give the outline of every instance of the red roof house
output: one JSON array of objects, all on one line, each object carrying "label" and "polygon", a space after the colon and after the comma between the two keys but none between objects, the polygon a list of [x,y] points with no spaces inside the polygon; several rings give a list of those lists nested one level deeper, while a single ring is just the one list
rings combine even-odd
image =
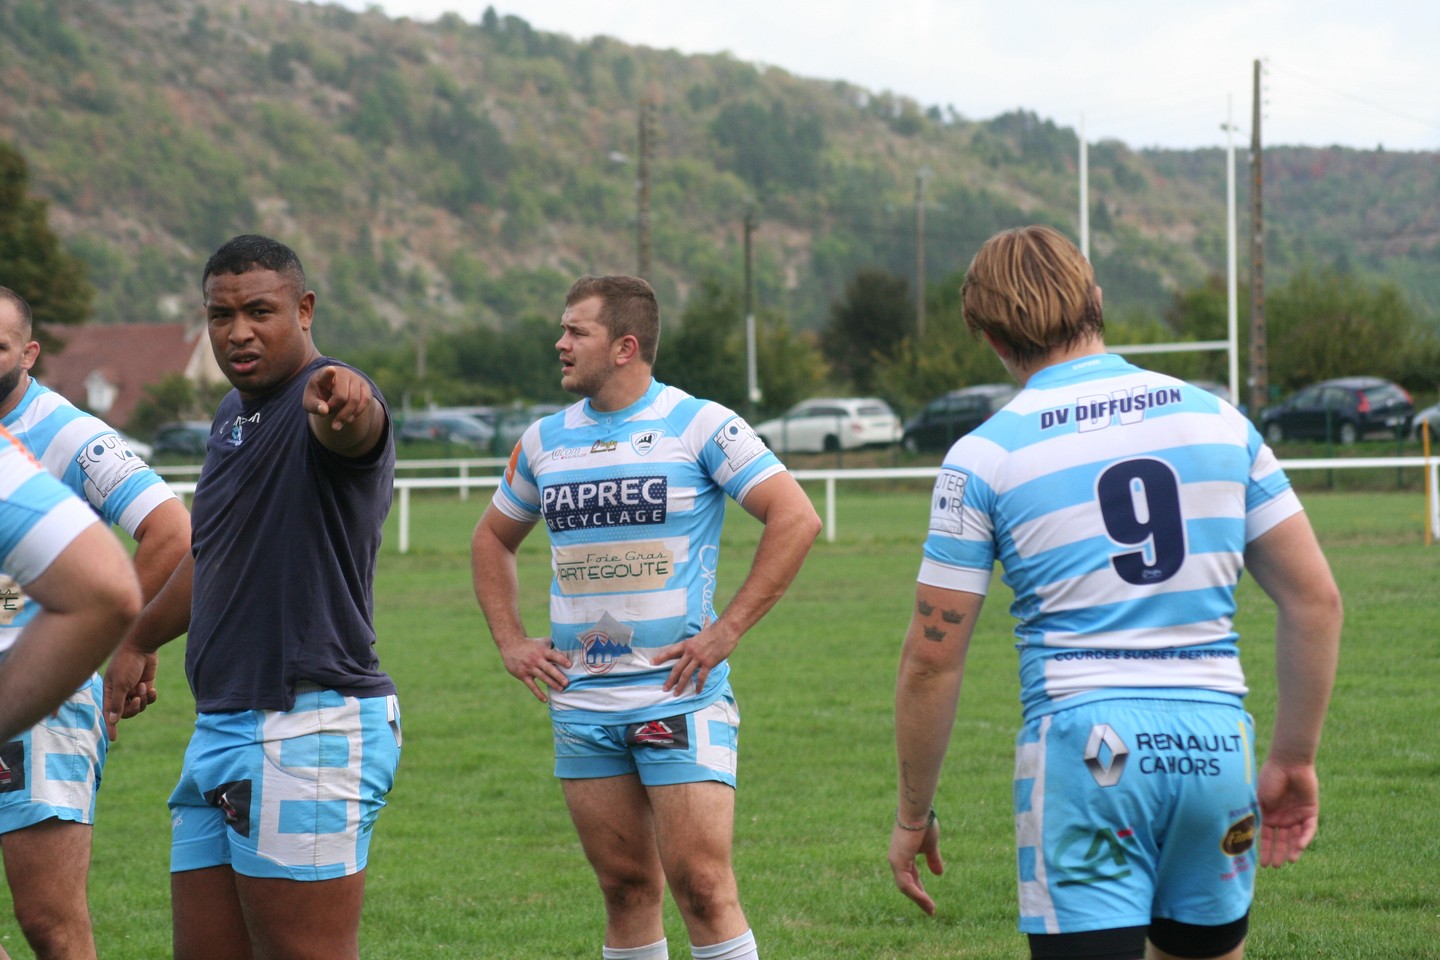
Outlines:
[{"label": "red roof house", "polygon": [[224,379],[202,329],[185,323],[96,325],[50,330],[64,345],[59,351],[43,349],[34,374],[40,382],[82,408],[96,414],[116,428],[124,429],[144,394],[144,388],[179,373],[195,383],[215,383]]}]

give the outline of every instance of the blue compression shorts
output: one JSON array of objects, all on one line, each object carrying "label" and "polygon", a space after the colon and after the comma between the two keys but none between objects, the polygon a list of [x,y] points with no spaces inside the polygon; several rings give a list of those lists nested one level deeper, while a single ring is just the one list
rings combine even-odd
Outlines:
[{"label": "blue compression shorts", "polygon": [[396,776],[401,744],[400,714],[396,697],[355,698],[302,683],[291,711],[245,711],[199,714],[179,781],[169,801],[172,819],[172,873],[228,864],[241,875],[314,881],[351,875],[365,869],[372,829]]},{"label": "blue compression shorts", "polygon": [[1150,924],[1154,917],[1207,927],[1227,924],[1245,915],[1252,900],[1259,818],[1255,787],[1253,719],[1239,706],[1200,701],[1139,699],[1098,701],[1028,721],[1018,738],[1014,787],[1021,932],[1039,934],[1070,933]]}]

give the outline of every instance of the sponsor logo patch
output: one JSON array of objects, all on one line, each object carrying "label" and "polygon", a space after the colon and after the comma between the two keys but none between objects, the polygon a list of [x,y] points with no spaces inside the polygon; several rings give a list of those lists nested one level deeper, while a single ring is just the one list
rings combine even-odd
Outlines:
[{"label": "sponsor logo patch", "polygon": [[744,419],[737,416],[725,424],[715,435],[713,440],[724,454],[731,470],[737,471],[756,458],[767,452],[767,448]]},{"label": "sponsor logo patch", "polygon": [[950,469],[941,469],[933,488],[931,514],[929,530],[958,536],[963,533],[963,498],[968,478],[967,475]]},{"label": "sponsor logo patch", "polygon": [[1127,854],[1135,850],[1136,842],[1133,829],[1090,828],[1076,827],[1066,832],[1049,859],[1053,860],[1059,886],[1089,885],[1124,879],[1132,873]]},{"label": "sponsor logo patch", "polygon": [[0,746],[0,793],[16,792],[25,789],[26,784],[25,771],[25,751],[23,742],[16,740]]},{"label": "sponsor logo patch", "polygon": [[631,640],[633,636],[633,630],[606,613],[591,629],[581,634],[579,638],[583,651],[582,663],[585,670],[592,675],[602,675],[611,671],[620,660],[632,653]]},{"label": "sponsor logo patch", "polygon": [[663,589],[675,571],[675,555],[664,541],[655,540],[618,544],[559,546],[553,547],[555,579],[563,595],[580,595],[620,590],[639,591]]},{"label": "sponsor logo patch", "polygon": [[242,836],[250,837],[252,785],[249,779],[224,783],[212,790],[204,793],[205,800],[211,805],[221,810],[228,825]]},{"label": "sponsor logo patch", "polygon": [[630,745],[667,749],[683,750],[689,747],[687,722],[684,714],[676,716],[628,725],[625,732],[625,742]]},{"label": "sponsor logo patch", "polygon": [[1084,762],[1098,785],[1103,788],[1113,786],[1119,782],[1124,771],[1129,753],[1128,747],[1115,731],[1107,724],[1100,724],[1093,727],[1084,754]]},{"label": "sponsor logo patch", "polygon": [[1257,820],[1254,814],[1249,814],[1229,827],[1224,836],[1221,843],[1221,850],[1228,856],[1240,856],[1250,851],[1254,844],[1257,824]]},{"label": "sponsor logo patch", "polygon": [[4,574],[0,574],[0,626],[10,626],[24,609],[26,604],[26,597],[19,585],[14,579]]},{"label": "sponsor logo patch", "polygon": [[145,469],[145,462],[134,453],[126,442],[113,432],[92,438],[77,454],[74,461],[84,473],[86,486],[91,489],[102,499],[106,497],[130,476]]},{"label": "sponsor logo patch", "polygon": [[666,522],[668,499],[668,482],[666,477],[657,475],[552,484],[543,488],[541,510],[550,531],[570,531],[608,527],[662,524]]}]

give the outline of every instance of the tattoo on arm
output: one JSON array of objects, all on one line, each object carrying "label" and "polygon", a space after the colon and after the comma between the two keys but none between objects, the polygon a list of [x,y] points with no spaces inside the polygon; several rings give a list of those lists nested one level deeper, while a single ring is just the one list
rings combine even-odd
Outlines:
[{"label": "tattoo on arm", "polygon": [[966,615],[960,612],[952,610],[942,610],[941,615],[944,622],[958,625],[963,623]]},{"label": "tattoo on arm", "polygon": [[917,608],[919,613],[923,616],[929,616],[933,613],[934,609],[933,605],[923,600],[917,600]]},{"label": "tattoo on arm", "polygon": [[942,642],[947,635],[947,632],[931,625],[924,628],[924,635],[926,639],[935,642]]},{"label": "tattoo on arm", "polygon": [[901,767],[900,784],[902,794],[907,802],[915,803],[918,796],[918,792],[915,786],[911,782],[911,768],[909,763],[902,763]]}]

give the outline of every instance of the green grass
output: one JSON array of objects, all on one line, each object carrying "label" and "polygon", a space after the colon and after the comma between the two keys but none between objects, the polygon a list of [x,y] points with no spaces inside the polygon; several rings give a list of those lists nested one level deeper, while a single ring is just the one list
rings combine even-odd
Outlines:
[{"label": "green grass", "polygon": [[[885,860],[894,792],[891,703],[897,652],[910,607],[928,501],[927,484],[840,484],[836,543],[819,542],[791,593],[743,643],[734,658],[734,683],[744,716],[735,857],[745,906],[767,958],[1020,958],[1027,954],[1015,926],[1010,780],[1018,685],[1005,588],[1000,584],[980,620],[939,802],[948,872],[927,881],[940,915],[926,918],[894,889]],[[415,496],[411,554],[398,556],[392,525],[376,588],[381,658],[400,686],[406,737],[399,782],[375,831],[361,953],[365,958],[593,958],[599,955],[603,911],[553,777],[546,710],[502,669],[471,593],[467,537],[487,497]],[[1411,493],[1309,493],[1306,501],[1348,602],[1341,672],[1321,757],[1323,808],[1320,836],[1298,865],[1259,876],[1249,958],[1440,958],[1440,813],[1437,809],[1440,647],[1435,640],[1435,576],[1440,548],[1423,546],[1423,495]],[[100,797],[90,892],[101,960],[169,956],[167,799],[194,718],[177,647],[162,654],[161,702],[122,728]],[[1242,586],[1240,626],[1262,750],[1273,713],[1271,607],[1247,579]],[[740,510],[731,510],[722,557],[722,593],[743,575],[760,528]],[[521,551],[527,620],[542,629],[548,561],[542,530]],[[0,897],[0,942],[16,959],[31,957]],[[688,957],[683,924],[667,906],[672,957]]]}]

